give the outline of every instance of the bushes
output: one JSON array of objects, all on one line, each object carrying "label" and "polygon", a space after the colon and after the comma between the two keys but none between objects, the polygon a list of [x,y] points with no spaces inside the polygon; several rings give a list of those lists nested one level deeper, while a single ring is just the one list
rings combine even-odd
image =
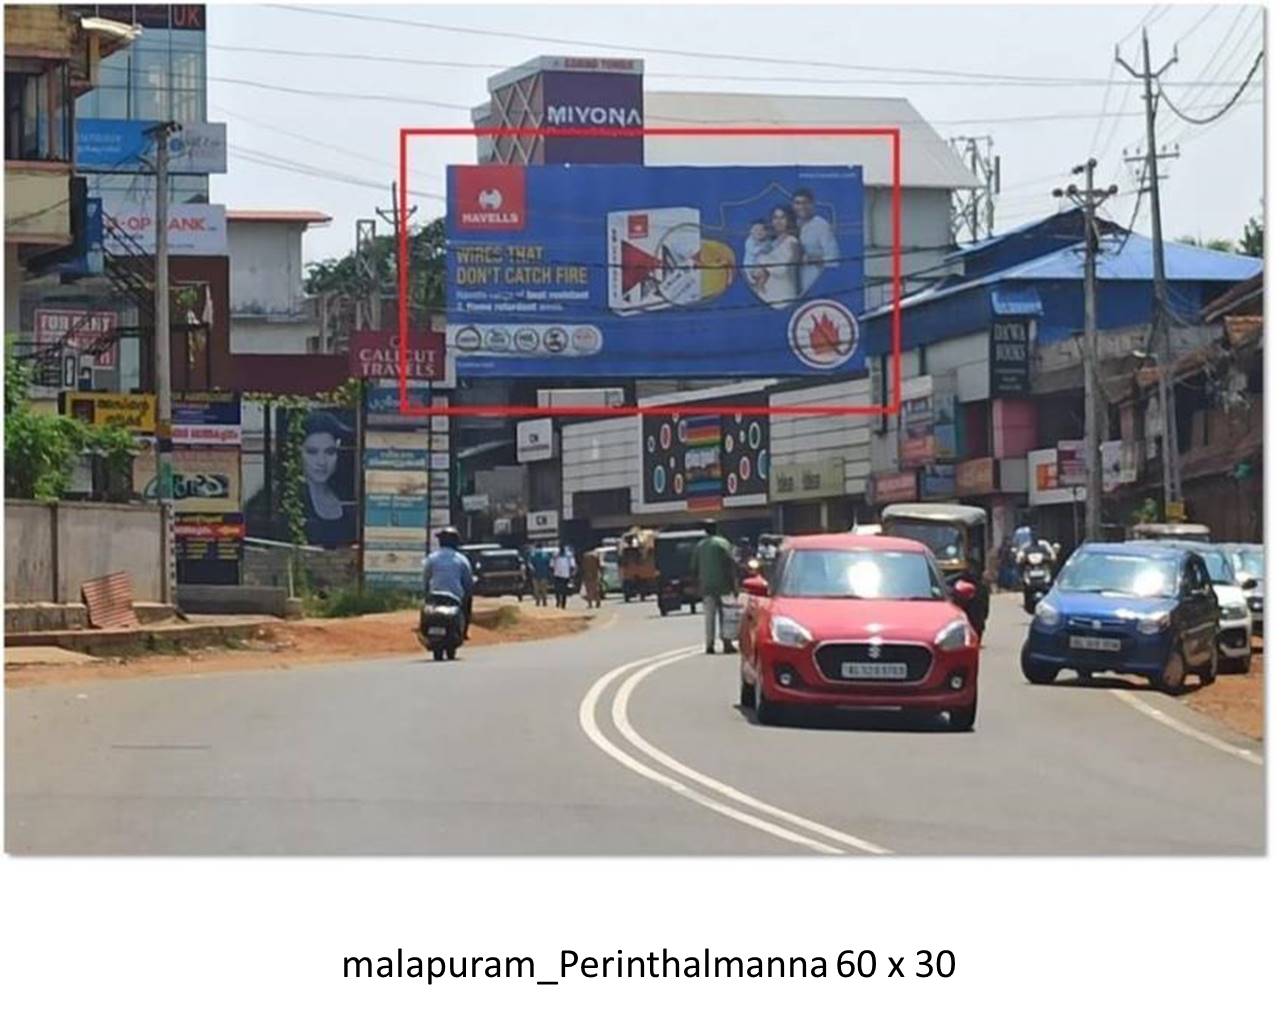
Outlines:
[{"label": "bushes", "polygon": [[389,588],[370,588],[362,589],[353,585],[326,594],[312,595],[306,599],[306,611],[310,616],[326,618],[339,618],[394,611],[418,607],[421,603],[420,596],[406,590]]}]

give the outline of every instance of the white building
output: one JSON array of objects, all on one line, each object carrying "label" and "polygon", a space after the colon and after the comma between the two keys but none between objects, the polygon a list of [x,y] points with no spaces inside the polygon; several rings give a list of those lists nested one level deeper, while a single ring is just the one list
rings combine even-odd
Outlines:
[{"label": "white building", "polygon": [[232,354],[305,354],[319,352],[322,328],[316,300],[304,292],[303,237],[308,228],[330,224],[331,216],[312,210],[228,210],[227,221],[230,265],[231,345]]}]

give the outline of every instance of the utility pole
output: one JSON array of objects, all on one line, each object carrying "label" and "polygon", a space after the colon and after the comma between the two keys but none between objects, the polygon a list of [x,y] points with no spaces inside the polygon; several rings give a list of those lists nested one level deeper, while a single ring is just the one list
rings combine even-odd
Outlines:
[{"label": "utility pole", "polygon": [[355,222],[356,229],[355,250],[355,266],[364,290],[355,300],[355,330],[374,330],[379,328],[379,294],[374,259],[375,251],[376,223],[374,219],[360,219]]},{"label": "utility pole", "polygon": [[1104,191],[1094,187],[1094,173],[1097,163],[1093,157],[1072,169],[1073,174],[1086,176],[1083,190],[1073,183],[1066,188],[1053,190],[1054,197],[1068,196],[1082,211],[1084,222],[1085,250],[1084,281],[1084,322],[1082,348],[1084,384],[1084,439],[1086,468],[1085,541],[1100,541],[1102,537],[1102,502],[1103,488],[1100,423],[1102,408],[1097,370],[1098,354],[1096,294],[1096,263],[1099,241],[1096,219],[1097,209],[1118,190],[1114,184]]},{"label": "utility pole", "polygon": [[1177,52],[1157,71],[1152,70],[1148,35],[1145,29],[1142,36],[1144,66],[1141,73],[1122,60],[1117,47],[1115,61],[1134,77],[1144,82],[1147,148],[1146,162],[1152,224],[1154,305],[1152,340],[1157,360],[1159,379],[1158,387],[1163,431],[1163,487],[1167,520],[1174,509],[1182,510],[1181,468],[1178,453],[1177,422],[1171,378],[1170,317],[1167,299],[1159,186],[1158,157],[1176,157],[1178,151],[1160,155],[1157,150],[1155,124],[1159,95],[1158,79],[1178,60]]},{"label": "utility pole", "polygon": [[164,121],[147,131],[156,141],[155,257],[154,314],[155,318],[154,365],[157,404],[156,409],[157,486],[167,531],[167,601],[172,604],[176,601],[177,572],[173,528],[174,515],[170,314],[168,258],[168,185],[169,137],[182,129],[176,122]]}]

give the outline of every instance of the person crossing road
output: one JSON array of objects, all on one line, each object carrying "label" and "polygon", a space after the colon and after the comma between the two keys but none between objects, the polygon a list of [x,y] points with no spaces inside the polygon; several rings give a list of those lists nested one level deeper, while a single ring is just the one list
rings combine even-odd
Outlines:
[{"label": "person crossing road", "polygon": [[736,589],[737,565],[731,544],[718,533],[716,521],[708,520],[703,525],[706,535],[693,551],[691,567],[697,578],[705,619],[705,652],[713,655],[717,624],[724,654],[733,653],[734,647],[725,628],[722,606],[725,598]]}]

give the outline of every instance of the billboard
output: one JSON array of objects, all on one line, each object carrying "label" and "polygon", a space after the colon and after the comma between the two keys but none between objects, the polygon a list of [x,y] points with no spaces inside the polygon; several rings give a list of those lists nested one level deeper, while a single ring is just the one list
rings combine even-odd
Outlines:
[{"label": "billboard", "polygon": [[[742,505],[767,502],[770,471],[769,427],[767,417],[737,414],[726,415],[713,412],[709,415],[646,415],[642,420],[643,501],[647,504],[685,504],[690,509],[717,509],[726,500],[739,499]],[[698,402],[702,406],[740,405],[750,407],[768,404],[763,392]],[[751,502],[741,497],[757,497]]]},{"label": "billboard", "polygon": [[901,430],[899,442],[899,461],[902,467],[906,468],[933,463],[937,456],[935,436],[936,418],[933,395],[904,399],[901,408]]},{"label": "billboard", "polygon": [[863,181],[858,166],[695,167],[482,165],[448,167],[447,342],[461,377],[702,376],[815,376],[864,371],[857,321],[863,307]]},{"label": "billboard", "polygon": [[[117,311],[106,309],[100,310],[77,307],[61,307],[41,306],[34,311],[33,327],[36,344],[42,347],[66,342],[69,348],[82,351],[111,336],[119,324]],[[116,365],[118,344],[114,341],[96,353],[94,364],[99,367],[110,368]]]},{"label": "billboard", "polygon": [[[349,339],[350,376],[362,379],[385,379],[396,380],[400,375],[400,343],[398,330],[353,331]],[[411,380],[434,381],[440,386],[454,386],[454,377],[450,375],[445,353],[445,337],[442,333],[417,331],[408,334],[407,376]]]},{"label": "billboard", "polygon": [[302,508],[306,544],[327,547],[352,544],[357,541],[356,471],[357,467],[355,411],[334,406],[309,409],[278,408],[273,422],[275,479],[273,486],[277,502],[275,513],[280,525],[277,537],[289,541],[288,521],[281,505],[282,486],[290,472],[283,457],[289,446],[290,423],[292,414],[302,414],[302,441],[298,450],[298,494]]},{"label": "billboard", "polygon": [[[157,121],[84,118],[75,117],[76,147],[75,166],[76,172],[100,172],[142,174],[155,174],[155,139],[147,132],[157,126]],[[169,173],[176,175],[192,174],[201,175],[227,173],[226,123],[191,123],[180,125],[181,129],[169,138]]]},{"label": "billboard", "polygon": [[175,445],[195,445],[240,447],[242,438],[241,425],[241,402],[239,393],[222,392],[188,391],[177,396],[172,403],[172,437]]},{"label": "billboard", "polygon": [[148,394],[66,393],[63,404],[63,413],[93,425],[119,425],[138,435],[150,435],[156,431],[156,396]]},{"label": "billboard", "polygon": [[[199,204],[176,204],[171,207],[168,229],[169,254],[173,255],[202,256],[220,256],[227,254],[227,232],[225,206],[221,205]],[[131,247],[136,247],[148,254],[155,254],[156,226],[155,200],[153,195],[112,191],[103,195],[103,217],[126,235]],[[109,235],[104,238],[105,253],[124,256],[132,255],[133,250]]]},{"label": "billboard", "polygon": [[[178,447],[173,452],[173,495],[176,510],[182,513],[241,513],[241,485],[240,448],[212,448]],[[135,492],[146,500],[155,500],[158,495],[155,453],[141,453],[133,459],[133,479]]]},{"label": "billboard", "polygon": [[[604,59],[591,58],[563,58],[559,69],[546,69],[541,76],[544,106],[544,124],[553,127],[590,127],[641,128],[643,124],[643,77],[641,70],[622,72],[603,68]],[[552,136],[544,138],[544,163],[550,165],[565,163],[600,164],[623,163],[642,165],[644,138],[639,136]]]}]

